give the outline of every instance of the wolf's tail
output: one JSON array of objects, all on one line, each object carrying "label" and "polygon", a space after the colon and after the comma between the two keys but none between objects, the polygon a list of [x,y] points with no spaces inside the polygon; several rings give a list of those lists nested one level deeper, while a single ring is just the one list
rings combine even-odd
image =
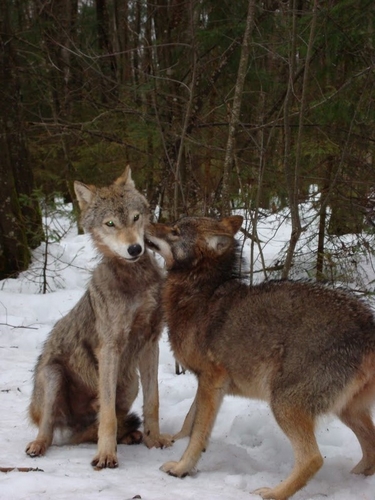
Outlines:
[{"label": "wolf's tail", "polygon": [[[117,442],[124,444],[137,444],[141,442],[143,437],[141,432],[138,430],[141,424],[141,420],[136,413],[123,413],[117,414]],[[70,444],[78,444],[88,442],[97,442],[98,438],[98,422],[96,421],[85,428],[78,431],[73,432],[69,439]]]}]

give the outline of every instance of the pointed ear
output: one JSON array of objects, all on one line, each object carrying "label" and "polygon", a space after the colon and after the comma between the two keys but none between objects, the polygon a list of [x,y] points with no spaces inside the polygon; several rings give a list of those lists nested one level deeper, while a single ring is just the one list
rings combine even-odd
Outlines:
[{"label": "pointed ear", "polygon": [[229,235],[221,234],[216,234],[212,235],[208,235],[205,237],[208,247],[213,250],[218,255],[222,255],[232,246],[233,242],[233,237]]},{"label": "pointed ear", "polygon": [[123,174],[115,180],[114,184],[115,184],[119,186],[124,186],[126,185],[130,187],[135,187],[135,184],[131,177],[131,170],[130,165],[127,165]]},{"label": "pointed ear", "polygon": [[74,188],[77,199],[81,210],[84,210],[91,202],[94,196],[96,190],[95,186],[89,185],[84,184],[78,181],[74,181]]},{"label": "pointed ear", "polygon": [[221,220],[221,224],[234,235],[235,234],[236,234],[241,227],[241,226],[243,222],[243,217],[238,215],[234,215],[236,216],[232,216],[226,217]]}]

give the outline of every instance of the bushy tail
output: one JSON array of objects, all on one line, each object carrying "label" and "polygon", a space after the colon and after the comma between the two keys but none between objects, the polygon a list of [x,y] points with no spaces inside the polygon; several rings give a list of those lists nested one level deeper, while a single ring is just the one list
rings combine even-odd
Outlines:
[{"label": "bushy tail", "polygon": [[[136,413],[127,413],[125,414],[117,414],[117,442],[124,444],[139,444],[142,440],[142,433],[138,430],[141,424],[141,420]],[[96,421],[84,429],[73,432],[68,441],[72,444],[78,444],[88,442],[97,442],[98,438],[98,422]]]}]

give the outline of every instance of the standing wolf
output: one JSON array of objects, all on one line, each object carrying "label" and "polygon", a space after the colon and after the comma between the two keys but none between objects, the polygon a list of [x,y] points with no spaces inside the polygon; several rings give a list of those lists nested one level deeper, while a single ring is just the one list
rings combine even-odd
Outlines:
[{"label": "standing wolf", "polygon": [[144,247],[144,230],[149,218],[148,201],[135,189],[129,166],[124,173],[110,187],[98,188],[75,181],[74,187],[82,213],[81,222],[84,229],[90,234],[95,245],[102,255],[102,260],[93,272],[87,291],[73,309],[55,325],[46,342],[35,369],[34,388],[29,409],[31,420],[40,427],[37,437],[26,447],[26,453],[32,457],[44,454],[52,442],[55,428],[70,429],[71,435],[70,442],[98,441],[98,450],[91,464],[97,468],[117,467],[116,442],[125,443],[139,442],[143,436],[138,430],[140,422],[137,416],[128,412],[138,392],[137,367],[140,371],[144,401],[144,441],[148,447],[170,445],[170,438],[160,434],[158,416],[158,344],[162,323],[159,300],[162,279],[158,266]]},{"label": "standing wolf", "polygon": [[285,500],[303,487],[323,464],[314,434],[317,417],[332,411],[356,434],[364,455],[352,472],[367,475],[375,474],[375,429],[371,416],[370,405],[375,399],[375,325],[371,310],[363,303],[345,292],[303,282],[273,281],[250,287],[238,279],[238,259],[234,236],[241,226],[243,217],[233,216],[219,221],[206,218],[185,218],[170,226],[160,224],[152,225],[146,233],[147,242],[164,257],[168,272],[163,298],[171,346],[179,362],[195,373],[198,379],[198,388],[195,400],[186,418],[182,430],[174,438],[190,435],[189,445],[179,462],[164,463],[163,471],[182,478],[192,470],[206,446],[218,410],[225,394],[239,395],[268,401],[278,423],[292,443],[296,464],[290,475],[274,488],[261,488],[255,491],[265,499]]}]

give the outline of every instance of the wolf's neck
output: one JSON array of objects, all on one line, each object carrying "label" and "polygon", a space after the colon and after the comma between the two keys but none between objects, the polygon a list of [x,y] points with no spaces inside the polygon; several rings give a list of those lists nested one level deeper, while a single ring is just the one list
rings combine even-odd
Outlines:
[{"label": "wolf's neck", "polygon": [[196,301],[200,304],[204,304],[217,290],[228,282],[240,278],[238,258],[234,253],[224,258],[215,261],[209,260],[204,260],[192,269],[180,269],[169,273],[167,291],[170,297],[177,302],[182,298],[187,302],[191,302]]},{"label": "wolf's neck", "polygon": [[179,351],[180,345],[184,340],[187,330],[192,332],[196,335],[203,335],[207,327],[206,323],[210,309],[217,301],[221,294],[222,289],[224,294],[228,284],[233,283],[236,289],[235,281],[238,276],[237,270],[235,259],[228,263],[207,261],[189,270],[181,270],[170,271],[167,276],[167,280],[163,295],[164,310],[170,333],[170,340],[174,349],[179,352],[178,356],[183,361],[183,353]]},{"label": "wolf's neck", "polygon": [[132,277],[137,278],[137,283],[145,285],[150,281],[153,282],[158,278],[158,268],[153,264],[149,255],[146,253],[141,256],[137,262],[128,262],[121,258],[111,258],[104,256],[102,260],[102,265],[108,268],[117,281],[127,284]]}]

